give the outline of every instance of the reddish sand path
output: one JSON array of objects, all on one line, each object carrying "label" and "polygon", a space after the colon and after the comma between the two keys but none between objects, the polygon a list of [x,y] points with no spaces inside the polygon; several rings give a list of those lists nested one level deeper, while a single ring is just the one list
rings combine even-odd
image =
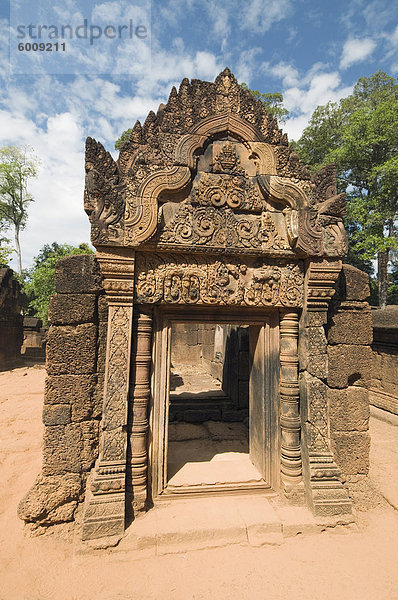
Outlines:
[{"label": "reddish sand path", "polygon": [[32,538],[25,535],[23,526],[16,516],[17,503],[32,483],[40,468],[42,427],[41,420],[44,369],[35,367],[0,373],[0,456],[1,460],[0,517],[0,600],[153,600],[215,600],[277,599],[391,600],[398,599],[398,513],[386,504],[379,505],[375,510],[358,514],[359,532],[348,532],[342,529],[312,536],[289,539],[280,546],[253,547],[236,545],[228,547],[155,557],[144,554],[89,550],[82,552],[80,544],[63,529],[56,534]]}]

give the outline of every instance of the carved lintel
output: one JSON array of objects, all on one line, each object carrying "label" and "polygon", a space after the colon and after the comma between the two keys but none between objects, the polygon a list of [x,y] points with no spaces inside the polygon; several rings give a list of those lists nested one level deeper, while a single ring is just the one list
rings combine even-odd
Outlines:
[{"label": "carved lintel", "polygon": [[286,261],[283,265],[274,261],[259,260],[246,258],[243,264],[231,256],[230,260],[220,257],[212,258],[182,254],[168,254],[138,253],[136,269],[136,301],[141,304],[181,304],[251,306],[272,306],[301,307],[303,303],[303,266],[301,262],[294,263]]},{"label": "carved lintel", "polygon": [[301,484],[302,469],[301,452],[301,425],[299,407],[298,364],[298,311],[286,310],[280,312],[280,399],[281,413],[280,417],[281,437],[281,478],[286,491],[291,490],[291,486]]},{"label": "carved lintel", "polygon": [[86,540],[101,537],[122,536],[125,525],[125,514],[127,439],[128,401],[130,366],[130,357],[133,309],[134,259],[125,252],[108,250],[97,253],[104,279],[104,285],[108,298],[108,324],[102,428],[99,457],[89,479],[83,519],[82,537]]}]

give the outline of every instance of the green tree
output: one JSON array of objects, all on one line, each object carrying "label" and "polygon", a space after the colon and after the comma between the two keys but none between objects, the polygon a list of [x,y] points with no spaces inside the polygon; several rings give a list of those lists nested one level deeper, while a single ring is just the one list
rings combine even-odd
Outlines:
[{"label": "green tree", "polygon": [[37,176],[38,165],[38,161],[32,154],[30,149],[26,147],[19,148],[12,146],[8,146],[0,149],[0,218],[14,228],[15,247],[17,255],[17,271],[20,276],[22,272],[22,261],[20,241],[20,231],[26,226],[28,214],[28,204],[34,200],[27,190],[27,184],[29,179]]},{"label": "green tree", "polygon": [[115,144],[115,149],[120,150],[123,144],[129,140],[130,134],[132,130],[130,127],[129,129],[125,130],[118,139]]},{"label": "green tree", "polygon": [[247,90],[253,95],[256,100],[261,100],[265,106],[268,112],[270,113],[281,122],[285,122],[289,112],[283,105],[283,96],[280,92],[268,93],[263,93],[257,90],[253,90],[248,88],[247,84],[243,82],[239,85],[241,85],[242,89]]},{"label": "green tree", "polygon": [[57,261],[63,257],[76,254],[94,253],[87,243],[82,243],[76,246],[54,242],[51,245],[47,244],[43,246],[39,253],[34,259],[32,268],[24,272],[23,283],[23,290],[27,297],[27,314],[40,318],[46,326],[48,322],[48,310],[50,298],[54,291],[55,266]]},{"label": "green tree", "polygon": [[0,219],[0,268],[8,266],[10,257],[12,255],[13,251],[9,244],[10,242],[9,238],[4,235],[8,224],[4,224],[4,220]]},{"label": "green tree", "polygon": [[379,306],[386,306],[388,291],[388,268],[391,251],[398,247],[397,234],[398,204],[398,87],[397,80],[378,70],[373,76],[360,78],[351,95],[337,103],[317,108],[302,136],[295,146],[296,152],[316,170],[321,166],[333,162],[337,164],[339,188],[347,193],[347,228],[349,233],[351,261],[359,260],[367,264],[376,257],[378,282]]}]

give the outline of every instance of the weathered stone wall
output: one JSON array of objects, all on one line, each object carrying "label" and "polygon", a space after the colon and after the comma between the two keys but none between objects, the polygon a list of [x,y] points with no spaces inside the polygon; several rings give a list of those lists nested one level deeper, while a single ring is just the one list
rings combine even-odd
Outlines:
[{"label": "weathered stone wall", "polygon": [[23,318],[23,343],[21,349],[21,354],[26,361],[33,360],[45,360],[45,349],[47,329],[42,326],[42,321],[35,317],[28,316]]},{"label": "weathered stone wall", "polygon": [[337,284],[337,290],[332,302],[327,328],[328,352],[328,398],[330,421],[331,444],[334,457],[343,474],[343,478],[353,487],[368,473],[370,444],[369,425],[369,390],[372,367],[372,321],[371,310],[366,300],[370,296],[368,275],[349,265],[344,265]]},{"label": "weathered stone wall", "polygon": [[0,271],[0,368],[1,370],[10,368],[20,356],[20,351],[23,340],[23,318],[21,313],[22,307],[22,295],[19,283],[14,279],[12,270],[8,268],[2,268]]},{"label": "weathered stone wall", "polygon": [[[239,421],[246,418],[249,400],[249,362],[248,327],[241,327],[229,324],[217,325],[210,323],[187,322],[173,324],[171,360],[174,367],[178,369],[179,364],[197,366],[199,370],[203,370],[221,382],[223,390],[228,397],[228,403],[221,407],[217,419],[225,418],[231,421],[235,420]],[[203,411],[210,417],[212,413],[204,407]],[[198,406],[196,412],[200,412],[200,406]],[[218,401],[216,396],[214,402]]]},{"label": "weathered stone wall", "polygon": [[99,266],[94,255],[76,255],[59,260],[56,267],[55,286],[56,293],[51,299],[49,313],[50,328],[48,333],[46,364],[47,370],[43,414],[44,431],[42,471],[32,488],[21,502],[19,508],[19,516],[26,521],[41,526],[72,520],[78,504],[84,492],[86,478],[98,455],[99,426],[102,413],[102,405],[107,323],[107,308]]},{"label": "weathered stone wall", "polygon": [[371,384],[370,389],[370,403],[375,406],[398,415],[398,306],[389,306],[384,309],[377,309],[372,311],[373,327],[373,342],[372,346],[373,354],[373,367]]},{"label": "weathered stone wall", "polygon": [[214,361],[214,340],[216,325],[214,324],[191,322],[185,322],[181,323],[174,323],[173,327],[171,359],[173,364],[195,364],[202,365],[206,362],[206,366],[210,367],[210,363]]},{"label": "weathered stone wall", "polygon": [[[368,389],[370,382],[372,358],[372,330],[371,311],[367,301],[369,294],[369,279],[367,274],[349,265],[344,265],[334,286],[335,292],[326,314],[316,308],[303,314],[301,321],[299,351],[302,426],[304,439],[302,447],[304,459],[304,475],[307,481],[308,500],[316,514],[327,516],[350,513],[354,489],[364,485],[369,467],[370,438],[369,433],[369,408]],[[327,496],[331,488],[333,495]]]}]

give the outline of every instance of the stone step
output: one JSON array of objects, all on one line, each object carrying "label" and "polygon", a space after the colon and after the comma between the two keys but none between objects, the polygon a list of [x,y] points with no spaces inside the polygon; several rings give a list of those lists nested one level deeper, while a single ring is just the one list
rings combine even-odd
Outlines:
[{"label": "stone step", "polygon": [[163,500],[147,513],[134,521],[127,531],[116,550],[124,552],[140,551],[155,555],[174,553],[184,553],[190,551],[236,544],[243,544],[257,547],[267,544],[281,544],[284,538],[302,533],[313,534],[320,529],[311,513],[307,509],[294,507],[275,507],[268,496],[261,494]]}]

